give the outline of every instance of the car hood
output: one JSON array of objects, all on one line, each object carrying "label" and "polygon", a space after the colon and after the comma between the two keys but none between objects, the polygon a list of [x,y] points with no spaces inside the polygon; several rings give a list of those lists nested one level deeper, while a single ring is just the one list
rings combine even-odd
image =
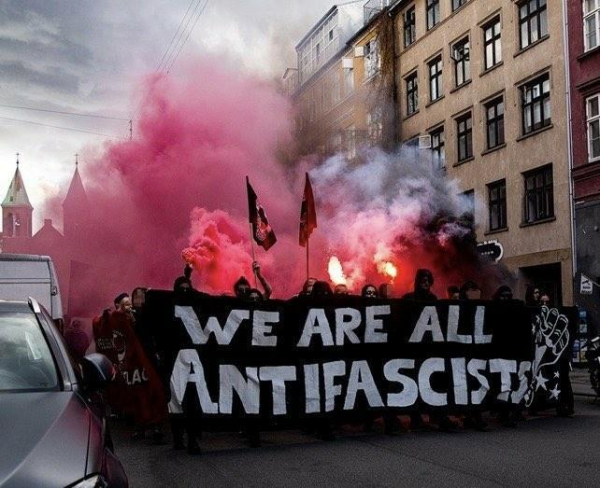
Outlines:
[{"label": "car hood", "polygon": [[76,393],[55,391],[40,393],[0,393],[0,436],[2,440],[0,444],[0,487],[25,487],[66,486],[84,477],[85,475],[91,414]]}]

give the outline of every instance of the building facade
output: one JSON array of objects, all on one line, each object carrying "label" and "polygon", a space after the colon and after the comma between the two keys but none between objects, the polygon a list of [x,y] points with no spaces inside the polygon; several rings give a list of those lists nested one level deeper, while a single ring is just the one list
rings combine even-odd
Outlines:
[{"label": "building facade", "polygon": [[562,6],[560,2],[495,0],[412,0],[399,2],[393,8],[399,34],[397,86],[399,93],[400,140],[405,143],[425,134],[430,136],[431,146],[429,163],[456,181],[473,206],[478,242],[498,241],[505,251],[501,262],[518,278],[516,296],[523,297],[527,283],[543,287],[555,303],[571,304],[573,297],[568,136]]},{"label": "building facade", "polygon": [[[479,242],[495,241],[504,249],[501,263],[513,274],[517,288],[514,295],[523,298],[527,284],[539,286],[550,295],[554,304],[573,304],[572,220],[571,215],[567,88],[565,64],[564,19],[562,3],[543,0],[372,0],[364,4],[364,24],[330,63],[298,86],[295,99],[301,115],[302,125],[315,131],[319,141],[334,140],[333,151],[344,139],[336,136],[337,131],[356,130],[368,134],[373,111],[382,106],[379,130],[381,141],[410,144],[419,142],[421,164],[430,164],[447,177],[456,180],[467,202],[471,202]],[[333,76],[342,84],[347,66],[352,66],[354,88],[350,95],[331,93],[326,77]],[[354,155],[354,148],[341,145],[347,157]],[[334,99],[333,108],[318,101]],[[395,131],[394,137],[385,137],[389,127]]]},{"label": "building facade", "polygon": [[[594,0],[565,2],[570,82],[571,124],[575,231],[575,253],[578,272],[575,281],[575,301],[588,313],[588,322],[597,330],[600,323],[600,295],[598,286],[592,283],[600,283],[600,89],[600,1]],[[581,274],[592,282],[590,287],[581,286]]]},{"label": "building facade", "polygon": [[33,208],[29,202],[23,178],[18,165],[2,205],[3,213],[3,228],[0,234],[0,252],[26,254],[50,255],[55,265],[63,298],[64,313],[70,316],[77,315],[77,308],[81,309],[81,300],[93,300],[83,292],[92,287],[82,285],[88,278],[85,273],[96,276],[87,269],[94,265],[94,255],[81,245],[81,240],[92,223],[92,212],[77,165],[63,203],[63,233],[56,228],[51,219],[45,219],[42,227],[33,234],[32,229],[32,220]]},{"label": "building facade", "polygon": [[351,161],[357,160],[359,147],[366,145],[380,145],[386,139],[395,139],[396,133],[393,121],[396,113],[390,99],[393,95],[393,70],[389,70],[390,77],[381,76],[386,60],[393,62],[393,39],[388,44],[392,47],[387,58],[383,55],[379,43],[385,28],[381,22],[373,21],[381,9],[379,1],[367,10],[361,5],[335,6],[313,27],[297,46],[298,68],[287,70],[284,76],[284,85],[287,93],[293,97],[297,110],[298,132],[301,154],[317,154],[323,156],[341,152]]}]

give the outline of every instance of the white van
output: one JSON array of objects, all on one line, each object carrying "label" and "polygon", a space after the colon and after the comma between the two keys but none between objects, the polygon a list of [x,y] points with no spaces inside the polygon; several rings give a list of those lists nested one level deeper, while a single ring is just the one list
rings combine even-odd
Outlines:
[{"label": "white van", "polygon": [[52,259],[48,256],[0,253],[0,300],[8,300],[27,301],[28,297],[33,297],[42,305],[43,305],[62,331],[63,313],[60,290],[56,271]]}]

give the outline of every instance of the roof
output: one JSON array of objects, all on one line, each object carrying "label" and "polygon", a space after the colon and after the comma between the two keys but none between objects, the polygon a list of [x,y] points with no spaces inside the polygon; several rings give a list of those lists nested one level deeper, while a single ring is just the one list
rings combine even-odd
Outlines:
[{"label": "roof", "polygon": [[84,205],[88,205],[87,196],[77,167],[77,165],[72,179],[66,196],[62,206],[72,203],[77,206]]},{"label": "roof", "polygon": [[44,255],[22,254],[4,253],[0,253],[0,261],[51,261],[50,256]]},{"label": "roof", "polygon": [[47,241],[54,239],[62,239],[64,236],[54,227],[51,219],[45,219],[44,224],[40,230],[33,236],[33,239],[39,239]]},{"label": "roof", "polygon": [[2,207],[24,207],[33,208],[29,200],[18,165],[10,185],[5,198],[2,204]]},{"label": "roof", "polygon": [[313,26],[309,31],[296,46],[296,50],[298,50],[312,35],[322,25],[326,19],[338,9],[338,5],[335,5],[329,9],[325,15],[316,23]]}]

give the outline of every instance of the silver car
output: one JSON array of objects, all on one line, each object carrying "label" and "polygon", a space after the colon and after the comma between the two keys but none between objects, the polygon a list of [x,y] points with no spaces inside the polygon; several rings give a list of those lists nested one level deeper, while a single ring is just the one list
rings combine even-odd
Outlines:
[{"label": "silver car", "polygon": [[128,487],[128,481],[121,464],[115,455],[105,419],[101,389],[114,377],[114,368],[107,358],[99,354],[87,355],[79,366],[71,360],[65,345],[50,316],[31,298],[28,302],[0,302],[0,488],[68,487],[77,488]]}]

